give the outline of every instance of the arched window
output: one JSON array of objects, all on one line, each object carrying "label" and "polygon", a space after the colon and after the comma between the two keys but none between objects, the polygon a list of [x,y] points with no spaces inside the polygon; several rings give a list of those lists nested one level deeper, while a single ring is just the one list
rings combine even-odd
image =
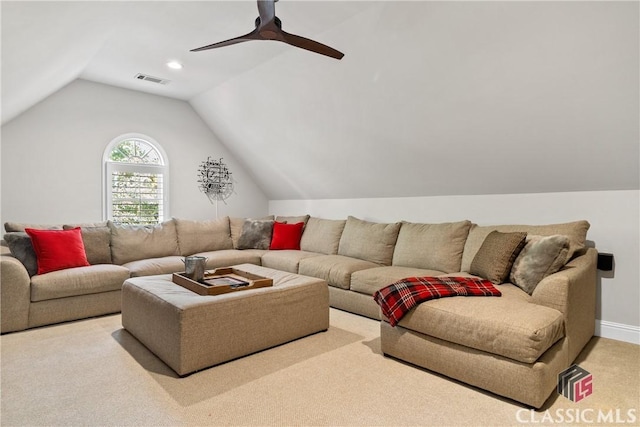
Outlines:
[{"label": "arched window", "polygon": [[168,188],[168,164],[166,155],[157,142],[147,136],[138,134],[126,134],[114,139],[106,148],[103,159],[105,208],[105,218],[118,222],[133,224],[157,224],[169,217]]}]

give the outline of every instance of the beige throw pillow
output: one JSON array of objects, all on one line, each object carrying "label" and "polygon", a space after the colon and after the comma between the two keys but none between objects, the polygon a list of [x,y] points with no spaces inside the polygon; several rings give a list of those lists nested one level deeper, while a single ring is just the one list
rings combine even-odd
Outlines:
[{"label": "beige throw pillow", "polygon": [[509,275],[513,263],[525,244],[527,233],[523,232],[504,233],[496,231],[492,231],[485,239],[471,264],[470,273],[481,277],[490,281],[496,285],[503,283]]},{"label": "beige throw pillow", "polygon": [[528,235],[526,244],[514,262],[510,275],[510,281],[531,295],[539,282],[545,277],[556,272],[565,265],[568,257],[570,242],[569,237],[562,235],[544,236]]}]

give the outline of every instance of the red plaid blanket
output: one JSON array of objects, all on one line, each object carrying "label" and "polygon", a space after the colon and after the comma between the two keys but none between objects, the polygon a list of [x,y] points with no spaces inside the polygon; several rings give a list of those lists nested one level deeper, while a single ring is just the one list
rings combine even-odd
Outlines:
[{"label": "red plaid blanket", "polygon": [[396,282],[381,289],[374,294],[374,299],[381,308],[383,314],[389,319],[389,323],[394,326],[401,320],[403,316],[420,303],[428,300],[454,296],[501,296],[500,291],[495,288],[489,280],[466,277],[409,277]]}]

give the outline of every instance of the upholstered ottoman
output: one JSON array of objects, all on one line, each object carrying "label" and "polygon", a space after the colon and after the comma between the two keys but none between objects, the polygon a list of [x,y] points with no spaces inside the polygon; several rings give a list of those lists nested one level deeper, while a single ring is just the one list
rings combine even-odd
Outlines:
[{"label": "upholstered ottoman", "polygon": [[122,323],[123,327],[181,376],[318,332],[329,328],[329,304],[328,287],[324,280],[275,270],[249,264],[233,266],[244,271],[273,279],[273,286],[212,296],[201,296],[173,283],[170,275],[148,276],[128,279],[123,283],[122,306]]}]

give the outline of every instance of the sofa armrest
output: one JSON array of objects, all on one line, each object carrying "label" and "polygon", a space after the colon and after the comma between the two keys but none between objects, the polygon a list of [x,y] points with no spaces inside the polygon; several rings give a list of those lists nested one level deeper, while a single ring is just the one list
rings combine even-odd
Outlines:
[{"label": "sofa armrest", "polygon": [[25,267],[19,260],[12,256],[4,253],[0,256],[0,316],[1,333],[23,330],[28,328],[30,297],[30,278]]},{"label": "sofa armrest", "polygon": [[565,335],[568,339],[570,363],[574,360],[582,349],[595,333],[596,276],[597,256],[597,249],[589,248],[582,254],[573,259],[560,271],[543,279],[537,286],[532,295],[532,302],[556,309],[564,314],[565,328]]}]

